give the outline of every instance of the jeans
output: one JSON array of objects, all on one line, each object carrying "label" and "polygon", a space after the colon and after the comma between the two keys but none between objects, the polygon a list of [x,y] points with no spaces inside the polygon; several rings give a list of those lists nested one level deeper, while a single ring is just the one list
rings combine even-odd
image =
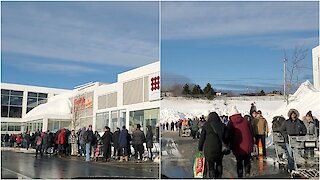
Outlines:
[{"label": "jeans", "polygon": [[[143,158],[144,148],[143,144],[136,144],[138,145],[134,145],[135,153],[135,159],[138,160],[142,160]],[[139,153],[139,157],[138,159],[138,155]]]},{"label": "jeans", "polygon": [[86,143],[85,148],[86,146],[86,156],[85,161],[90,161],[90,153],[91,147],[91,143]]},{"label": "jeans", "polygon": [[288,167],[289,171],[291,171],[295,169],[294,166],[293,152],[289,144],[287,142],[286,145],[286,150],[288,162]]},{"label": "jeans", "polygon": [[251,156],[250,154],[248,155],[242,155],[236,156],[237,164],[237,168],[238,178],[242,178],[243,176],[243,164],[245,169],[245,175],[250,174],[251,165],[250,162]]}]

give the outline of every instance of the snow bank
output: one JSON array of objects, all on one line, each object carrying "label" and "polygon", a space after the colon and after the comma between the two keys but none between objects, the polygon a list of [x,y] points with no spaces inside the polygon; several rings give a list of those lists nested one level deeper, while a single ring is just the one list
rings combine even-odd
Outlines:
[{"label": "snow bank", "polygon": [[[320,91],[316,90],[313,86],[309,81],[304,81],[306,82],[302,83],[295,93],[289,98],[289,103],[288,105],[284,102],[278,109],[266,117],[268,120],[269,127],[270,131],[268,132],[271,132],[271,126],[272,118],[275,116],[282,116],[286,118],[287,119],[288,117],[287,112],[292,108],[297,109],[300,115],[300,119],[302,120],[303,116],[305,116],[307,112],[311,110],[313,115],[317,118],[319,118],[320,116]],[[269,137],[266,142],[269,147],[272,143],[272,136],[269,136]]]}]

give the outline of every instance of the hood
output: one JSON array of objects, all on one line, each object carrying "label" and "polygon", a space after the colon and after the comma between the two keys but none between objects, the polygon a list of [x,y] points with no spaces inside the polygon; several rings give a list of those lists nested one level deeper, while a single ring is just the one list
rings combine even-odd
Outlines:
[{"label": "hood", "polygon": [[221,122],[219,115],[215,112],[211,112],[210,114],[209,112],[208,118],[208,122],[218,122],[216,121]]},{"label": "hood", "polygon": [[230,115],[230,120],[234,123],[240,123],[245,119],[240,115],[242,114],[235,114],[231,116]]},{"label": "hood", "polygon": [[295,109],[291,108],[293,109],[290,109],[288,112],[288,116],[290,120],[292,112],[296,112],[294,113],[297,114],[297,118],[299,118],[299,112]]}]

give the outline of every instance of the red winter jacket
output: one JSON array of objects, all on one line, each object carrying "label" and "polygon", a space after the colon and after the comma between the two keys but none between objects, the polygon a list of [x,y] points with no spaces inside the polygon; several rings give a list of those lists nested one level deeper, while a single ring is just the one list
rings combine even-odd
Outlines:
[{"label": "red winter jacket", "polygon": [[250,154],[253,150],[253,146],[254,146],[252,134],[250,129],[250,125],[249,122],[242,117],[241,114],[235,114],[230,117],[230,120],[227,126],[228,126],[228,130],[230,134],[230,147],[233,152],[234,156],[242,155],[246,155]]},{"label": "red winter jacket", "polygon": [[21,136],[19,134],[18,137],[16,139],[17,144],[20,144],[21,142]]},{"label": "red winter jacket", "polygon": [[64,144],[65,142],[65,129],[62,129],[58,136],[57,144]]}]

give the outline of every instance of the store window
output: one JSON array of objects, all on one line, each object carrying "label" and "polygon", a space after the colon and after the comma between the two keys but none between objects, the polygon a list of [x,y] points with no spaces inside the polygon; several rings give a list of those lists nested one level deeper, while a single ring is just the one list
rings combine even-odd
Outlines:
[{"label": "store window", "polygon": [[27,107],[27,113],[37,106],[41,104],[43,104],[47,102],[47,98],[48,94],[44,93],[30,92],[28,92]]},{"label": "store window", "polygon": [[149,124],[151,127],[153,132],[155,133],[156,129],[156,126],[159,121],[159,108],[156,108],[152,109],[143,110],[135,111],[131,111],[129,114],[129,119],[130,131],[132,131],[135,129],[137,124],[140,124],[142,128],[140,128],[144,131],[146,131],[146,128]]},{"label": "store window", "polygon": [[96,116],[96,130],[100,132],[103,131],[105,126],[109,126],[109,114],[108,112],[105,112],[101,113],[97,113]]},{"label": "store window", "polygon": [[23,91],[19,91],[2,89],[1,92],[1,101],[2,99],[1,106],[1,117],[22,118],[22,109],[23,95]]}]

